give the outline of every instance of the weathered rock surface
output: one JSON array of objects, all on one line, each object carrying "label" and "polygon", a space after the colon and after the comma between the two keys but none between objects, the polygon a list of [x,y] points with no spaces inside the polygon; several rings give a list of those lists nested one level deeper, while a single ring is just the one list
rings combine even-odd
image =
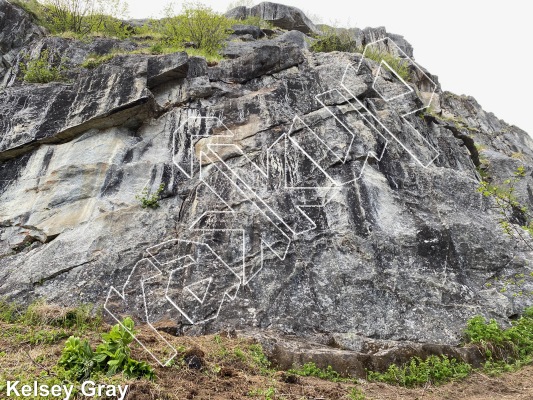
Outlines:
[{"label": "weathered rock surface", "polygon": [[243,6],[237,7],[227,12],[226,16],[230,18],[240,19],[244,19],[251,16],[258,17],[271,23],[275,26],[287,30],[297,30],[307,34],[318,33],[319,31],[310,19],[298,8],[270,2],[261,2],[261,3],[250,8]]},{"label": "weathered rock surface", "polygon": [[[301,32],[288,32],[273,38],[234,43],[227,47],[232,57],[209,67],[205,60],[180,53],[163,56],[120,56],[90,72],[78,67],[73,83],[25,84],[17,81],[0,93],[0,296],[27,302],[42,296],[59,304],[104,303],[115,313],[130,312],[142,319],[146,306],[151,321],[175,321],[178,333],[193,334],[224,329],[261,329],[294,335],[325,344],[333,340],[342,360],[349,350],[362,353],[386,351],[400,342],[456,344],[467,319],[479,313],[504,323],[521,312],[529,298],[502,290],[502,282],[517,274],[530,275],[532,254],[527,246],[503,233],[492,203],[478,193],[479,175],[476,166],[484,163],[495,183],[507,179],[520,164],[527,170],[515,193],[524,204],[533,205],[533,141],[526,133],[483,111],[474,99],[440,91],[435,77],[413,66],[408,86],[360,54],[307,52]],[[159,209],[142,208],[137,197],[145,189],[152,193],[163,183]],[[361,31],[365,41],[393,38],[383,29]],[[395,41],[407,54],[413,52],[409,44],[394,35]],[[525,294],[533,291],[532,280],[526,279],[519,289]],[[418,111],[432,98],[433,114]],[[285,351],[285,361],[306,358]],[[409,354],[428,348],[415,344]],[[21,51],[39,46],[40,38]],[[111,285],[118,290],[107,298]]]},{"label": "weathered rock surface", "polygon": [[29,16],[21,9],[13,5],[6,0],[0,0],[0,88],[7,72],[15,65],[16,56],[22,47],[37,39],[45,34],[45,30],[34,24]]}]

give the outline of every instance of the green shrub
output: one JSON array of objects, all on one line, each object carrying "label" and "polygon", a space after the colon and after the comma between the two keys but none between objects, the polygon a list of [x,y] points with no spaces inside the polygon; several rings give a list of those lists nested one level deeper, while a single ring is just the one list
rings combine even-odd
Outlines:
[{"label": "green shrub", "polygon": [[495,320],[493,318],[487,322],[483,316],[476,316],[467,321],[467,326],[465,330],[465,334],[469,343],[478,343],[480,344],[490,342],[497,345],[502,344],[505,340],[505,335]]},{"label": "green shrub", "polygon": [[469,364],[444,356],[435,356],[431,355],[425,361],[418,357],[414,357],[407,363],[401,366],[391,365],[384,373],[368,371],[368,380],[388,383],[407,387],[420,386],[429,383],[437,385],[453,379],[459,379],[468,376],[472,369]]},{"label": "green shrub", "polygon": [[228,18],[215,12],[211,8],[195,3],[184,3],[181,14],[175,15],[170,7],[167,11],[167,17],[159,22],[159,26],[155,28],[163,34],[166,44],[183,46],[186,43],[191,43],[197,48],[202,50],[208,54],[217,54],[222,48],[225,41],[231,32],[231,28],[236,22]]},{"label": "green shrub", "polygon": [[75,37],[79,39],[87,39],[89,34],[97,33],[122,39],[131,35],[132,29],[123,23],[121,19],[126,16],[127,6],[125,0],[45,0],[41,1],[33,0],[12,0],[12,2],[27,11],[35,22],[43,26],[52,33],[68,37]]},{"label": "green shrub", "polygon": [[127,377],[134,378],[142,377],[150,379],[154,379],[154,371],[147,363],[135,360],[131,358],[131,351],[128,345],[134,340],[134,324],[132,318],[127,318],[120,324],[113,326],[109,333],[102,335],[102,342],[93,352],[87,340],[82,340],[78,337],[71,336],[66,342],[60,359],[58,365],[64,368],[72,379],[79,381],[89,378],[92,374],[104,373],[108,376],[123,372]]},{"label": "green shrub", "polygon": [[526,170],[524,166],[519,166],[514,172],[512,177],[504,180],[503,184],[499,185],[491,183],[486,180],[481,180],[478,190],[483,196],[492,199],[496,206],[495,208],[500,213],[499,223],[503,231],[512,238],[529,248],[529,250],[533,250],[533,244],[529,235],[533,235],[533,216],[527,206],[521,203],[516,196],[516,186],[526,175]]},{"label": "green shrub", "polygon": [[235,23],[243,25],[247,25],[256,26],[262,29],[272,29],[274,25],[270,22],[263,19],[258,16],[250,16],[246,18],[241,20],[235,21]]},{"label": "green shrub", "polygon": [[126,4],[121,0],[43,0],[44,9],[41,18],[47,21],[49,26],[53,33],[57,33],[70,31],[82,35],[86,35],[93,32],[106,32],[114,36],[122,37],[127,36],[127,31],[121,21],[115,17],[126,15]]},{"label": "green shrub", "polygon": [[478,344],[484,348],[489,362],[499,361],[503,360],[509,363],[517,362],[524,363],[529,363],[533,354],[533,307],[530,307],[525,310],[523,315],[517,320],[512,322],[512,326],[506,329],[502,329],[494,319],[487,321],[481,316],[477,316],[473,318],[468,322],[465,334],[469,343]]},{"label": "green shrub", "polygon": [[27,58],[25,63],[20,63],[20,69],[23,75],[23,81],[30,83],[46,83],[65,80],[65,79],[62,73],[63,70],[61,66],[53,66],[53,58],[48,49],[43,50],[38,58],[31,60]]},{"label": "green shrub", "polygon": [[150,194],[148,188],[143,189],[140,195],[136,195],[136,199],[140,201],[142,208],[150,208],[154,209],[159,207],[159,200],[161,192],[164,190],[164,184],[161,184],[155,193]]}]

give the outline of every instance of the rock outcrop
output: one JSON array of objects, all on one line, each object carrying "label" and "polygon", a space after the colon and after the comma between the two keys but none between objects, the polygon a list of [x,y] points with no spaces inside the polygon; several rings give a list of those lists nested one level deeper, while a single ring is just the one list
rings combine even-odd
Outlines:
[{"label": "rock outcrop", "polygon": [[[231,12],[261,16],[282,27],[290,16],[292,32],[276,33],[268,39],[258,32],[239,28],[246,41],[231,42],[225,50],[228,58],[215,65],[183,53],[160,56],[137,55],[119,56],[91,71],[81,68],[82,54],[71,57],[73,75],[70,83],[28,84],[12,79],[0,96],[0,296],[26,303],[42,296],[57,304],[104,303],[113,313],[130,312],[142,319],[146,307],[150,320],[173,320],[180,334],[256,328],[300,336],[351,351],[363,351],[370,340],[375,349],[406,341],[454,344],[460,341],[465,321],[477,313],[505,322],[522,311],[528,300],[501,283],[517,274],[531,275],[531,249],[503,232],[493,203],[479,193],[479,167],[487,168],[495,184],[508,178],[519,165],[525,166],[526,176],[517,184],[516,195],[523,204],[533,205],[533,141],[526,133],[486,112],[473,99],[441,91],[435,76],[411,62],[410,82],[404,83],[392,72],[357,53],[310,53],[303,35],[315,30],[299,10],[264,2],[254,8]],[[43,43],[39,31],[20,14],[19,33],[0,36],[1,57],[13,59]],[[404,39],[380,29],[359,31],[363,45],[379,40],[412,56],[412,48]],[[142,208],[138,198],[144,190],[154,194],[163,185],[158,209]],[[71,40],[54,38],[54,45],[79,51],[86,45]],[[533,291],[531,279],[525,279],[519,289],[523,294]],[[1,13],[20,12],[1,0]]]},{"label": "rock outcrop", "polygon": [[275,26],[287,30],[296,30],[308,34],[316,34],[320,32],[314,24],[300,9],[280,4],[269,2],[263,2],[252,7],[247,7],[243,6],[237,7],[227,12],[226,16],[230,18],[241,19],[245,19],[248,17],[258,17],[266,21],[271,23]]},{"label": "rock outcrop", "polygon": [[21,9],[4,0],[0,0],[0,87],[2,87],[1,83],[4,79],[6,74],[15,64],[16,56],[22,47],[41,37],[46,33],[45,30],[33,23],[32,19]]}]

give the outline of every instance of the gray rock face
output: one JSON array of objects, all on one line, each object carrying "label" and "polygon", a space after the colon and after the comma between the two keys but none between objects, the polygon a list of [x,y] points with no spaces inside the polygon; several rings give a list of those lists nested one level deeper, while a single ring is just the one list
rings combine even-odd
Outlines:
[{"label": "gray rock face", "polygon": [[[80,70],[72,84],[13,85],[0,94],[0,296],[27,302],[42,296],[53,302],[70,305],[85,301],[104,305],[114,314],[131,313],[142,319],[146,308],[150,321],[174,320],[179,333],[195,334],[229,328],[270,330],[333,341],[345,350],[364,351],[367,341],[389,349],[391,341],[458,343],[466,320],[479,313],[505,322],[523,309],[529,298],[502,291],[500,282],[519,273],[529,277],[531,250],[502,232],[492,202],[478,194],[479,176],[475,166],[485,161],[495,182],[506,179],[518,165],[525,165],[526,173],[516,190],[521,202],[532,206],[533,140],[524,132],[483,111],[474,99],[442,92],[434,77],[414,65],[407,85],[360,54],[310,52],[297,43],[301,33],[288,32],[294,40],[266,39],[237,43],[245,48],[217,65],[208,66],[205,60],[180,53],[164,56],[120,56],[90,72]],[[137,197],[146,189],[152,194],[163,184],[159,209],[142,208]],[[519,290],[533,292],[532,281],[527,279]],[[416,111],[431,103],[434,114]],[[385,31],[376,30],[372,37],[382,39]],[[411,47],[397,38],[406,53]]]},{"label": "gray rock face", "polygon": [[311,39],[299,31],[293,30],[294,31],[285,32],[272,39],[248,40],[243,42],[234,40],[227,42],[221,53],[226,57],[232,59],[244,56],[248,56],[257,49],[263,48],[267,46],[271,46],[283,48],[288,47],[302,49],[300,50],[308,49]]},{"label": "gray rock face", "polygon": [[287,30],[297,30],[307,34],[318,33],[319,31],[310,19],[298,8],[270,2],[262,2],[255,6],[248,8],[244,6],[237,7],[229,11],[225,15],[230,18],[243,19],[252,16],[258,17],[271,23],[275,26]]},{"label": "gray rock face", "polygon": [[45,30],[34,24],[29,16],[24,11],[5,0],[0,0],[0,87],[2,87],[2,82],[6,74],[15,64],[16,56],[21,48],[25,45],[45,34]]}]

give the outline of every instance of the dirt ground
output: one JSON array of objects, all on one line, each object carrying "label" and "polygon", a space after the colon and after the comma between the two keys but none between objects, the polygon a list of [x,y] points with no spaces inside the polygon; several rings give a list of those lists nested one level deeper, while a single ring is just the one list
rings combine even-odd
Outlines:
[{"label": "dirt ground", "polygon": [[[248,350],[253,343],[249,340],[213,335],[193,338],[173,336],[161,333],[179,352],[176,363],[170,367],[156,367],[156,381],[130,380],[123,377],[113,378],[114,383],[129,384],[128,400],[200,399],[205,400],[260,399],[337,400],[434,400],[438,399],[463,400],[478,400],[533,399],[533,366],[528,366],[516,372],[490,377],[476,371],[465,380],[453,382],[437,387],[429,385],[423,388],[408,389],[381,383],[374,383],[363,381],[337,383],[310,377],[293,377],[281,371],[265,371]],[[65,340],[65,331],[56,342],[52,339],[43,344],[30,344],[32,336],[58,331],[45,326],[35,327],[0,323],[0,389],[6,380],[21,379],[34,380],[42,374],[53,374]],[[153,359],[137,344],[133,349],[133,357],[153,363]],[[146,342],[152,341],[155,347],[159,344],[151,332],[143,328],[138,335]],[[88,339],[94,347],[99,342],[100,332],[83,332],[81,336]],[[0,398],[5,398],[5,392],[0,392]]]}]

